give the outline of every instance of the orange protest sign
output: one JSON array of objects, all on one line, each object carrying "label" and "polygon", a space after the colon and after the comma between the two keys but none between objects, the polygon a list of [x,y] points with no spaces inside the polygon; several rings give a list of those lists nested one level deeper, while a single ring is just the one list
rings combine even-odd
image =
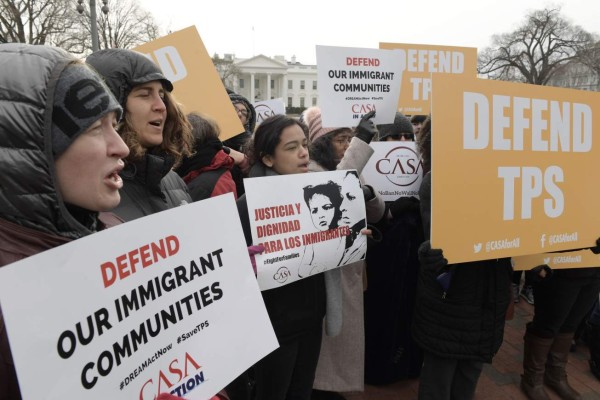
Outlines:
[{"label": "orange protest sign", "polygon": [[563,253],[541,254],[516,257],[512,257],[512,261],[514,270],[526,270],[545,264],[554,269],[584,268],[600,266],[600,255],[595,254],[589,250],[582,250],[580,251]]},{"label": "orange protest sign", "polygon": [[432,246],[442,248],[449,261],[456,262],[534,254],[592,246],[600,234],[600,213],[597,207],[600,196],[600,187],[589,173],[600,170],[600,145],[595,145],[592,139],[594,119],[600,117],[600,93],[496,81],[461,78],[457,76],[433,74],[432,161]]},{"label": "orange protest sign", "polygon": [[409,115],[421,114],[426,115],[430,113],[431,95],[431,73],[443,73],[455,76],[464,76],[472,78],[477,77],[477,49],[473,48],[430,45],[380,42],[378,48],[391,50],[398,49],[403,53],[404,64],[398,109],[402,113]]},{"label": "orange protest sign", "polygon": [[155,62],[161,69],[165,76],[173,82],[174,88],[173,92],[178,102],[182,104],[186,113],[196,111],[208,116],[216,121],[221,129],[220,139],[224,140],[243,132],[244,130],[226,91],[196,28],[192,26],[139,46],[133,49],[144,54]]}]

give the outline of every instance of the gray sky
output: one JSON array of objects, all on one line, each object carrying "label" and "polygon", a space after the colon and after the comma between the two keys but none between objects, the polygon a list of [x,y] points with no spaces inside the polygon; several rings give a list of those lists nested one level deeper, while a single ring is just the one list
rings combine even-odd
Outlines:
[{"label": "gray sky", "polygon": [[238,57],[245,58],[260,54],[268,56],[284,55],[289,61],[294,54],[298,61],[305,64],[315,64],[315,45],[378,48],[379,42],[389,42],[474,47],[481,49],[491,44],[492,35],[510,32],[520,25],[528,11],[551,6],[560,6],[562,15],[572,23],[581,26],[588,31],[599,33],[600,0],[570,0],[562,2],[552,2],[545,0],[481,0],[476,2],[471,0],[371,0],[367,1],[345,0],[305,0],[298,2],[275,0],[138,0],[141,6],[152,13],[164,31],[176,31],[192,25],[196,26],[210,55],[232,53]]}]

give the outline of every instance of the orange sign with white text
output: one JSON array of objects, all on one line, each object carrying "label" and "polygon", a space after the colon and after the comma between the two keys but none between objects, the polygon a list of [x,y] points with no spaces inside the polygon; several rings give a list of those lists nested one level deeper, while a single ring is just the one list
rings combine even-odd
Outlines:
[{"label": "orange sign with white text", "polygon": [[581,251],[563,253],[541,254],[516,257],[512,257],[512,261],[514,270],[526,270],[545,264],[554,269],[583,268],[596,267],[600,267],[600,255],[595,254],[589,250],[579,250]]},{"label": "orange sign with white text", "polygon": [[160,38],[137,47],[133,50],[143,53],[157,64],[168,79],[172,81],[174,86],[173,93],[178,102],[182,104],[186,114],[193,111],[199,112],[215,120],[221,129],[220,139],[224,140],[244,132],[243,128],[215,67],[210,58],[195,26],[192,26]]},{"label": "orange sign with white text", "polygon": [[447,259],[452,263],[551,252],[592,246],[600,235],[600,185],[596,185],[596,171],[600,171],[600,144],[594,144],[594,124],[600,117],[600,93],[542,86],[464,78],[443,74],[433,74],[432,121],[432,246],[442,248]]},{"label": "orange sign with white text", "polygon": [[397,49],[403,53],[403,68],[398,111],[408,115],[426,115],[430,113],[431,97],[431,74],[440,73],[463,76],[473,78],[477,77],[477,48],[414,44],[394,43],[379,42],[379,48],[391,50]]}]

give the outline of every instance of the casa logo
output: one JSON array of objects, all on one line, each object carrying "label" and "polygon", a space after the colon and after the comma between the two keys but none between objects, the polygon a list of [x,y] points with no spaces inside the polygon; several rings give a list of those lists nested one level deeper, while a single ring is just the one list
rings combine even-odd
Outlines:
[{"label": "casa logo", "polygon": [[287,267],[283,266],[277,270],[273,276],[273,279],[278,282],[282,284],[286,282],[291,275],[291,273]]},{"label": "casa logo", "polygon": [[166,370],[160,370],[157,377],[149,379],[143,385],[138,396],[140,400],[153,400],[157,398],[160,393],[168,392],[177,396],[182,397],[196,388],[205,381],[204,373],[201,366],[187,351],[182,359],[175,358],[169,364]]},{"label": "casa logo", "polygon": [[371,111],[376,111],[376,109],[375,104],[352,104],[351,107],[351,112],[354,114],[360,114],[361,116],[370,112]]},{"label": "casa logo", "polygon": [[405,187],[413,184],[420,178],[423,168],[422,163],[417,153],[411,148],[404,146],[398,146],[389,151],[384,158],[379,159],[375,164],[376,171],[380,174],[384,175],[388,181],[397,186]]},{"label": "casa logo", "polygon": [[257,117],[257,123],[260,123],[259,124],[264,120],[277,114],[276,113],[270,106],[269,106],[265,104],[259,104],[255,106],[255,109]]}]

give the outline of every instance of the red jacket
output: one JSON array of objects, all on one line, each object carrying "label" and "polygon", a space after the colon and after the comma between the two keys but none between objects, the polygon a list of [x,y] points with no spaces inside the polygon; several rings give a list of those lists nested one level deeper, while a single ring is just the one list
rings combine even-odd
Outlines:
[{"label": "red jacket", "polygon": [[182,179],[187,183],[191,198],[195,201],[197,201],[227,193],[233,193],[237,200],[237,193],[236,186],[231,173],[231,169],[234,164],[233,159],[220,149],[212,159],[210,164],[201,168],[193,170],[186,174]]}]

